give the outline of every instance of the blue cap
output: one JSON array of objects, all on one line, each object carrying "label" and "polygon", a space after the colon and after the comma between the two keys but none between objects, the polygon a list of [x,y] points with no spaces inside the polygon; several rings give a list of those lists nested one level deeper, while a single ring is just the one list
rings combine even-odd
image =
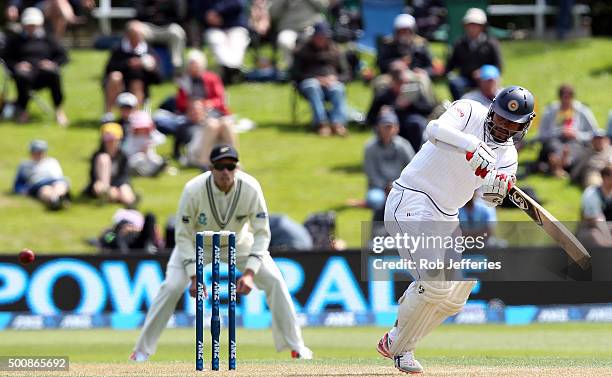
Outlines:
[{"label": "blue cap", "polygon": [[48,145],[46,141],[38,139],[36,139],[31,142],[29,146],[30,153],[46,152],[48,149]]},{"label": "blue cap", "polygon": [[483,65],[480,69],[480,79],[485,80],[498,79],[500,76],[500,72],[498,68],[496,66],[492,65]]},{"label": "blue cap", "polygon": [[333,34],[331,28],[327,22],[319,22],[314,25],[314,35],[324,35],[329,37]]},{"label": "blue cap", "polygon": [[385,110],[380,113],[377,122],[378,125],[395,125],[399,124],[398,118],[397,117],[394,111],[390,110]]}]

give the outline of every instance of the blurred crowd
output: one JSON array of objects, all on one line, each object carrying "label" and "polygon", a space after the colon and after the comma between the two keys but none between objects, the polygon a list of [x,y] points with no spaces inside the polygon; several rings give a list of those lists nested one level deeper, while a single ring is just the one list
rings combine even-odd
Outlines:
[{"label": "blurred crowd", "polygon": [[[136,18],[126,21],[122,35],[111,40],[100,86],[104,105],[100,112],[99,144],[90,158],[89,182],[85,188],[74,188],[63,174],[60,162],[46,154],[49,147],[44,140],[33,140],[29,147],[30,158],[19,165],[13,192],[34,197],[54,211],[71,206],[71,189],[102,203],[118,203],[133,211],[141,198],[130,182],[132,176],[154,177],[167,171],[170,157],[182,166],[208,170],[210,150],[219,143],[237,146],[237,122],[225,99],[225,87],[246,80],[287,82],[310,106],[312,129],[322,137],[347,137],[354,118],[347,102],[347,82],[360,79],[372,86],[372,100],[361,122],[374,131],[364,148],[364,172],[367,177],[367,196],[363,199],[349,199],[349,205],[373,209],[373,220],[380,220],[390,186],[425,141],[423,135],[427,123],[441,114],[449,102],[436,96],[432,82],[446,81],[453,100],[470,99],[488,107],[503,86],[504,60],[497,39],[489,34],[487,14],[481,9],[471,8],[463,15],[464,34],[451,46],[445,63],[433,56],[428,39],[443,21],[443,6],[437,1],[418,1],[405,13],[397,14],[387,34],[376,39],[375,67],[365,67],[356,42],[362,31],[360,9],[354,0],[133,0],[128,3],[136,10]],[[588,105],[580,102],[575,88],[569,82],[558,87],[558,99],[539,114],[539,128],[528,141],[517,141],[517,148],[539,148],[539,157],[520,172],[549,174],[552,179],[566,179],[584,188],[579,236],[598,245],[612,246],[612,146],[612,111],[606,132],[598,125]],[[96,3],[92,0],[9,0],[5,13],[5,36],[0,56],[18,91],[13,110],[16,122],[29,122],[28,104],[39,89],[50,89],[56,123],[65,128],[71,123],[63,107],[62,67],[70,63],[68,50],[61,44],[67,28],[84,23]],[[114,221],[113,245],[123,250],[133,244],[136,249],[163,245],[153,215],[122,212]],[[494,234],[495,212],[481,205],[478,192],[459,215],[466,231]],[[151,107],[151,91],[165,79],[176,82],[176,94],[167,98],[156,110]],[[172,156],[161,156],[155,149],[173,138]],[[245,59],[250,48],[255,53],[255,68],[247,71]],[[260,54],[261,46],[271,44],[275,56],[269,59]],[[210,70],[203,44],[215,61],[216,71]],[[117,243],[116,234],[139,233]],[[297,244],[312,245],[312,239]]]}]

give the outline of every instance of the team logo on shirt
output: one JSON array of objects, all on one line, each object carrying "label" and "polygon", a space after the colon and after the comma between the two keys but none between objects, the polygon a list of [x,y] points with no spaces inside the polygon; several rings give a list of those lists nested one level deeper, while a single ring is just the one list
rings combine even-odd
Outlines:
[{"label": "team logo on shirt", "polygon": [[509,101],[507,106],[509,110],[513,112],[517,110],[519,106],[519,104],[517,100],[512,100],[510,101]]},{"label": "team logo on shirt", "polygon": [[454,108],[457,112],[459,116],[460,117],[464,117],[465,113],[459,108],[458,107],[454,107]]},{"label": "team logo on shirt", "polygon": [[207,225],[207,217],[205,213],[200,213],[198,217],[198,223],[202,225]]},{"label": "team logo on shirt", "polygon": [[256,218],[264,219],[268,216],[267,215],[265,212],[261,212],[256,214]]}]

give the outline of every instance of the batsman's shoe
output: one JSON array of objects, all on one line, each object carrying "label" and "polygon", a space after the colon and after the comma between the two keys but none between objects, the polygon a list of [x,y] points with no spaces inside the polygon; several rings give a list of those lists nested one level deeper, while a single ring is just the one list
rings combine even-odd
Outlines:
[{"label": "batsman's shoe", "polygon": [[423,372],[423,369],[420,363],[415,359],[412,351],[408,351],[400,355],[394,357],[395,367],[402,372],[410,374],[418,374]]},{"label": "batsman's shoe", "polygon": [[300,359],[309,360],[313,359],[313,353],[308,347],[304,346],[297,350],[292,350],[291,353],[291,357],[295,359]]},{"label": "batsman's shoe", "polygon": [[140,351],[135,351],[130,355],[129,359],[130,361],[139,362],[143,362],[148,360],[149,356],[148,354]]},{"label": "batsman's shoe", "polygon": [[377,345],[377,350],[379,354],[386,358],[393,359],[393,357],[390,351],[391,345],[392,342],[388,332],[383,335],[383,336],[379,341]]}]

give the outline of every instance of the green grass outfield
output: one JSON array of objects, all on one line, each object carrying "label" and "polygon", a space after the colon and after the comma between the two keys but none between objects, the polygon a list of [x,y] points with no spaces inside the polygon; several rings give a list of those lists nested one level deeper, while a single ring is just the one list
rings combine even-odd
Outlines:
[{"label": "green grass outfield", "polygon": [[[95,203],[77,203],[67,212],[49,213],[34,201],[8,194],[19,161],[26,157],[27,143],[34,138],[44,138],[50,142],[50,155],[59,158],[76,194],[86,185],[88,170],[88,159],[97,146],[97,128],[102,109],[101,74],[108,55],[104,52],[85,50],[71,51],[71,63],[65,68],[64,79],[67,112],[72,122],[68,129],[59,129],[34,104],[30,105],[34,119],[31,124],[17,125],[11,122],[0,122],[0,209],[0,251],[11,253],[28,246],[39,253],[93,251],[82,240],[98,235],[109,223],[116,206],[97,207]],[[310,212],[341,208],[347,199],[364,197],[366,183],[361,168],[363,145],[370,136],[370,132],[354,130],[348,139],[322,139],[304,129],[310,117],[305,102],[300,105],[300,124],[290,124],[290,90],[288,85],[262,84],[243,84],[228,88],[229,105],[235,113],[254,120],[257,124],[257,130],[240,135],[240,149],[245,170],[257,177],[262,184],[270,212],[287,214],[301,222]],[[604,124],[611,104],[606,94],[612,86],[612,39],[586,39],[574,41],[537,41],[503,42],[502,47],[505,60],[504,83],[521,84],[531,89],[536,94],[538,111],[555,98],[558,85],[566,81],[576,85],[578,98],[591,106],[599,123]],[[181,170],[177,176],[164,175],[157,179],[134,179],[136,191],[143,193],[142,210],[154,212],[163,224],[175,210],[184,183],[196,174],[196,170]],[[535,186],[546,207],[561,220],[574,220],[578,219],[580,191],[563,181],[536,176],[520,183]],[[370,211],[361,209],[339,210],[338,235],[352,246],[359,246],[361,222],[371,219]],[[360,83],[352,83],[347,90],[351,106],[366,111],[371,98],[371,89]],[[166,95],[175,92],[171,83],[153,88],[153,104],[157,105]],[[503,220],[528,219],[519,210],[500,211],[499,218]],[[446,83],[436,83],[436,91],[441,99],[449,97]],[[534,150],[521,153],[521,160],[534,159]],[[436,44],[433,51],[442,58],[445,47]],[[167,156],[170,151],[170,142],[160,150]]]},{"label": "green grass outfield", "polygon": [[[488,325],[451,325],[438,328],[420,344],[416,354],[425,367],[433,372],[426,375],[436,375],[440,372],[458,372],[468,368],[471,372],[466,375],[506,375],[498,371],[518,370],[517,375],[546,375],[554,370],[583,372],[576,375],[602,375],[612,375],[612,327],[607,324],[543,324],[523,326]],[[194,331],[187,329],[168,329],[163,333],[157,353],[149,363],[136,367],[126,362],[139,332],[135,331],[101,330],[0,331],[0,356],[45,355],[68,356],[73,366],[71,374],[90,373],[96,375],[96,368],[104,367],[107,375],[148,375],[147,368],[170,368],[169,376],[182,371],[191,372],[194,368]],[[273,346],[271,330],[238,330],[238,370],[245,375],[259,375],[258,370],[291,371],[290,375],[308,375],[318,368],[326,370],[325,375],[358,375],[369,369],[368,375],[380,375],[395,374],[391,362],[379,356],[375,350],[376,341],[387,330],[373,327],[351,328],[304,328],[304,339],[315,353],[315,361],[290,361],[288,351],[277,353]],[[206,331],[205,365],[210,363],[210,338]],[[222,342],[222,361],[226,360],[226,343]],[[531,374],[528,370],[538,370],[542,373]],[[227,334],[222,332],[222,341],[227,340]],[[566,375],[556,372],[550,375]]]}]

